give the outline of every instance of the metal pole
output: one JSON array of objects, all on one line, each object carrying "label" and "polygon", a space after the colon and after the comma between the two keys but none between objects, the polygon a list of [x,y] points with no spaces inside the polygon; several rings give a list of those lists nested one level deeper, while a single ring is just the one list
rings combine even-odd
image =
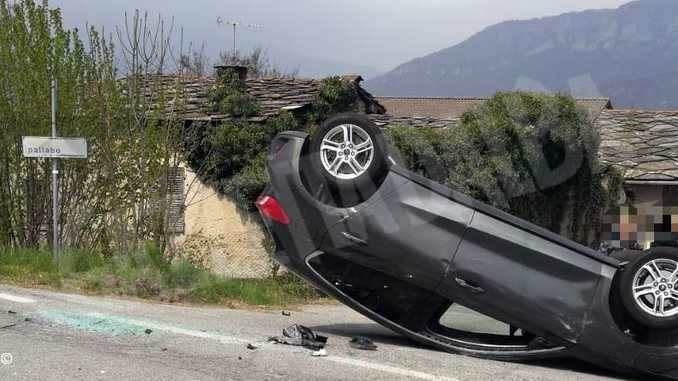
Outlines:
[{"label": "metal pole", "polygon": [[[52,157],[52,197],[53,237],[53,259],[54,263],[58,263],[59,251],[58,218],[58,188],[57,190],[58,172],[57,159]],[[57,104],[57,82],[55,78],[51,83],[51,121],[52,137],[57,138],[57,124],[56,120]]]},{"label": "metal pole", "polygon": [[236,56],[236,29],[237,23],[234,22],[233,25],[233,53],[234,59]]}]

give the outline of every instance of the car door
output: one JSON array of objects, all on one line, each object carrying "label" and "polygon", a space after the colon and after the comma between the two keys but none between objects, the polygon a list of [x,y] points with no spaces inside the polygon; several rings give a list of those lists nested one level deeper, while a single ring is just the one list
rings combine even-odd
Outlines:
[{"label": "car door", "polygon": [[438,194],[412,181],[407,181],[394,192],[386,193],[383,197],[378,194],[368,207],[351,212],[349,216],[330,230],[323,246],[325,250],[367,267],[430,290],[435,289],[439,284],[473,216],[473,210],[448,198]]},{"label": "car door", "polygon": [[586,313],[594,295],[596,286],[604,265],[595,259],[510,223],[503,221],[477,210],[455,256],[449,272],[441,284],[440,292],[457,301],[490,316],[524,328],[528,328],[540,334],[549,333],[570,341],[576,341],[585,321]]}]

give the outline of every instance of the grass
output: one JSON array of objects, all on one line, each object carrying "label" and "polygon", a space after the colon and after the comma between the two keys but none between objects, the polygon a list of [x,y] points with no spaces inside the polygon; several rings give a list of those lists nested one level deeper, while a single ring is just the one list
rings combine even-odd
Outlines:
[{"label": "grass", "polygon": [[147,245],[145,249],[136,253],[104,257],[96,253],[79,250],[68,250],[60,252],[59,263],[54,263],[50,252],[33,249],[18,249],[0,248],[0,281],[30,287],[38,286],[61,290],[101,294],[125,295],[169,302],[182,302],[214,304],[232,306],[248,305],[255,306],[286,306],[314,301],[320,298],[319,293],[294,276],[288,275],[259,279],[241,279],[220,277],[183,260],[172,262],[167,261],[160,251],[152,245]]}]

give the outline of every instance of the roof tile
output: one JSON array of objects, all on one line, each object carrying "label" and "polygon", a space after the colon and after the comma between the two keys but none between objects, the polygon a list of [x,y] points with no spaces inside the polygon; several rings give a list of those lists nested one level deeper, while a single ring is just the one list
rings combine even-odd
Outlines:
[{"label": "roof tile", "polygon": [[[600,159],[605,164],[617,166],[623,170],[626,180],[637,181],[678,181],[678,111],[656,111],[616,110],[604,109],[594,123],[601,133]],[[372,115],[371,119],[380,127],[403,125],[418,127],[451,128],[458,126],[460,122],[459,118],[410,117],[393,115],[389,113],[384,115]],[[383,98],[378,98],[382,104],[389,102],[383,102]]]},{"label": "roof tile", "polygon": [[[205,77],[166,75],[148,76],[143,84],[143,92],[152,106],[158,107],[164,97],[166,111],[176,112],[186,119],[212,120],[229,118],[227,115],[221,115],[212,111],[209,104],[209,88],[215,84],[215,77]],[[261,115],[268,116],[278,114],[283,107],[303,106],[312,102],[319,91],[322,81],[314,79],[274,77],[246,78],[246,90],[257,99],[262,108]],[[368,112],[383,112],[383,107],[366,91],[360,87],[361,76],[346,76],[342,78],[355,84],[358,90],[358,95],[365,104]]]},{"label": "roof tile", "polygon": [[678,111],[611,110],[603,110],[596,122],[596,126],[600,129],[602,141],[601,146],[601,160],[605,163],[618,166],[626,170],[625,176],[627,180],[643,181],[678,181]]},{"label": "roof tile", "polygon": [[[377,101],[385,107],[388,114],[397,117],[425,117],[441,119],[452,119],[461,117],[461,115],[472,107],[480,105],[490,98],[484,97],[376,97]],[[607,98],[578,98],[577,102],[588,110],[591,116],[592,120],[596,119],[602,110],[612,108],[611,101]]]}]

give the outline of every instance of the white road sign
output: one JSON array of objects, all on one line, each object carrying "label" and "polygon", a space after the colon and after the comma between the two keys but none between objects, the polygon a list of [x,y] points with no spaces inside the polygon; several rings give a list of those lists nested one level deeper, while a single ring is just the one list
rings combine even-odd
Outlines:
[{"label": "white road sign", "polygon": [[87,158],[87,141],[83,138],[61,138],[24,136],[22,139],[23,153],[24,157],[35,158]]}]

